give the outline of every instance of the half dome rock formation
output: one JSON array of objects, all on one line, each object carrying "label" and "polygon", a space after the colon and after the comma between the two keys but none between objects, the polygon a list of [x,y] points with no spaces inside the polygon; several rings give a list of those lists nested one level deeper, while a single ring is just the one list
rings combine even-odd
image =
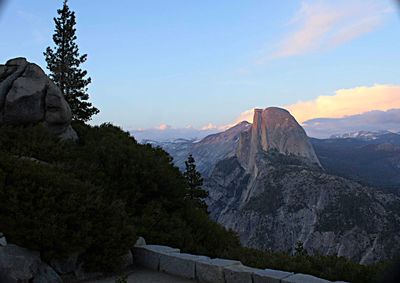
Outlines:
[{"label": "half dome rock formation", "polygon": [[70,139],[77,140],[77,135],[70,125],[72,116],[70,108],[59,88],[51,81],[40,67],[34,63],[30,63],[24,58],[16,58],[7,61],[5,65],[0,65],[0,125],[28,125],[42,123],[54,134],[59,136],[63,140]]},{"label": "half dome rock formation", "polygon": [[275,107],[263,109],[255,109],[252,127],[247,131],[242,133],[239,142],[237,153],[238,158],[246,169],[251,170],[254,165],[254,161],[257,155],[261,152],[267,152],[271,150],[275,150],[285,155],[293,155],[301,158],[305,161],[311,164],[315,164],[321,166],[307,135],[304,130],[287,110]]},{"label": "half dome rock formation", "polygon": [[188,154],[192,153],[204,178],[204,187],[210,195],[206,200],[211,218],[228,228],[237,232],[243,245],[262,250],[273,250],[294,253],[298,241],[302,242],[306,250],[312,254],[336,255],[346,257],[361,263],[370,263],[391,258],[400,252],[400,234],[400,198],[393,194],[389,194],[331,174],[323,170],[306,133],[289,112],[279,108],[255,109],[253,124],[243,122],[224,132],[209,136],[198,142],[171,143],[163,146],[174,158],[177,165],[181,166]]}]

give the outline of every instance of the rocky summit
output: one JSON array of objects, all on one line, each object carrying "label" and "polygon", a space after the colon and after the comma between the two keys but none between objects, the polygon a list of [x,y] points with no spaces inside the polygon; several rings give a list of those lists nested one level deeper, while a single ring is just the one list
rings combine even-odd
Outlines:
[{"label": "rocky summit", "polygon": [[293,155],[320,166],[319,161],[309,140],[303,128],[299,125],[295,119],[287,110],[275,107],[271,107],[264,110],[260,109],[255,109],[252,127],[248,131],[244,131],[241,135],[237,151],[237,156],[245,168],[249,170],[253,170],[254,162],[258,153],[274,150],[285,155]]},{"label": "rocky summit", "polygon": [[298,241],[302,242],[308,253],[343,256],[361,263],[370,263],[390,258],[400,251],[400,233],[400,197],[327,173],[321,166],[312,144],[303,129],[288,111],[278,108],[268,108],[263,110],[255,110],[253,124],[244,122],[224,132],[207,137],[198,142],[192,143],[169,144],[163,147],[174,157],[179,156],[177,166],[188,153],[192,153],[199,165],[199,169],[205,178],[205,187],[209,192],[208,204],[211,217],[226,227],[234,230],[239,234],[241,242],[246,246],[264,250],[272,250],[293,253]]},{"label": "rocky summit", "polygon": [[59,88],[51,81],[40,67],[34,63],[30,63],[24,58],[16,58],[7,61],[5,65],[0,65],[0,125],[28,125],[42,123],[53,133],[64,139],[77,139],[77,135],[70,125],[72,116],[70,108]]}]

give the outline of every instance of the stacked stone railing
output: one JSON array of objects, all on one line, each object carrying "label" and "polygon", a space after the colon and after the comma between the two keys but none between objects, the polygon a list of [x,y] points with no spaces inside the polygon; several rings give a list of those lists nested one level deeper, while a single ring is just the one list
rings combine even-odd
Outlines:
[{"label": "stacked stone railing", "polygon": [[210,283],[324,283],[333,282],[309,275],[269,269],[257,269],[245,266],[240,261],[215,258],[211,258],[204,256],[181,253],[179,249],[157,245],[146,245],[143,240],[141,244],[137,244],[133,250],[133,254],[136,264],[137,264],[149,269],[192,280],[199,282]]}]

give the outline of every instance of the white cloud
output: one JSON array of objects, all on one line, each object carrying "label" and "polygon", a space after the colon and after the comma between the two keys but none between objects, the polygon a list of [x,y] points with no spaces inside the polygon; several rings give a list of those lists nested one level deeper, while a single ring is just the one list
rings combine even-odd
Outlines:
[{"label": "white cloud", "polygon": [[289,34],[282,39],[273,53],[259,60],[260,64],[270,59],[294,56],[336,47],[367,33],[375,30],[383,24],[385,15],[393,10],[391,3],[387,0],[330,0],[309,0],[303,2],[300,8],[289,24],[293,29]]},{"label": "white cloud", "polygon": [[215,125],[211,123],[208,123],[208,124],[202,127],[201,130],[211,130],[218,129],[218,126]]}]

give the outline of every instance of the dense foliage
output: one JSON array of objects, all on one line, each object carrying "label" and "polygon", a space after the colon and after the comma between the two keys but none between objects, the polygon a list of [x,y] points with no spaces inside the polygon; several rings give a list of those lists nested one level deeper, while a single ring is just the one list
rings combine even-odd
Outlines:
[{"label": "dense foliage", "polygon": [[40,126],[22,128],[0,127],[0,231],[6,234],[10,242],[41,252],[42,258],[49,259],[78,253],[88,269],[104,271],[118,267],[122,256],[132,247],[138,235],[144,236],[148,243],[162,244],[180,248],[184,251],[204,255],[237,259],[247,265],[259,268],[270,268],[311,274],[331,280],[344,280],[354,282],[376,282],[378,274],[383,273],[384,265],[361,266],[342,257],[311,255],[302,250],[300,244],[296,255],[257,250],[241,247],[236,235],[210,220],[206,212],[187,199],[189,192],[187,180],[172,163],[171,157],[161,149],[139,144],[128,134],[109,124],[92,127],[75,122],[74,127],[80,136],[79,143],[67,142],[61,143]]},{"label": "dense foliage", "polygon": [[382,282],[398,282],[388,280],[393,274],[392,269],[399,266],[392,266],[387,263],[382,263],[371,265],[361,265],[353,262],[343,257],[315,255],[309,255],[305,252],[299,252],[293,256],[283,253],[267,251],[261,251],[248,248],[241,247],[229,250],[224,256],[242,261],[243,264],[261,269],[266,268],[309,274],[322,278],[334,281],[342,280],[353,283]]},{"label": "dense foliage", "polygon": [[190,154],[185,162],[185,171],[182,173],[186,180],[188,188],[187,200],[192,202],[195,206],[203,209],[207,212],[207,206],[205,200],[208,196],[208,192],[202,189],[203,181],[201,174],[197,171],[194,157]]},{"label": "dense foliage", "polygon": [[25,247],[40,251],[44,258],[61,257],[74,253],[81,254],[80,258],[91,269],[111,269],[118,266],[120,258],[133,246],[137,234],[144,236],[148,241],[180,247],[188,251],[217,256],[229,247],[239,245],[236,236],[210,220],[204,210],[196,207],[186,200],[188,190],[186,181],[178,169],[171,164],[172,158],[161,149],[139,144],[126,133],[111,125],[105,124],[99,127],[92,127],[77,123],[74,126],[80,136],[79,143],[67,142],[61,143],[40,126],[22,128],[0,127],[0,231],[6,234],[10,241]]},{"label": "dense foliage", "polygon": [[87,59],[87,54],[80,55],[78,46],[76,42],[77,38],[76,33],[76,18],[75,13],[69,9],[67,0],[64,0],[63,7],[57,11],[58,17],[54,18],[55,28],[53,39],[55,46],[54,48],[48,47],[44,53],[45,59],[47,63],[47,67],[50,72],[49,76],[60,89],[71,108],[73,120],[89,121],[93,115],[97,114],[100,111],[88,101],[89,98],[87,86],[91,83],[91,78],[87,76],[87,71],[81,69],[81,64],[85,63]]}]

